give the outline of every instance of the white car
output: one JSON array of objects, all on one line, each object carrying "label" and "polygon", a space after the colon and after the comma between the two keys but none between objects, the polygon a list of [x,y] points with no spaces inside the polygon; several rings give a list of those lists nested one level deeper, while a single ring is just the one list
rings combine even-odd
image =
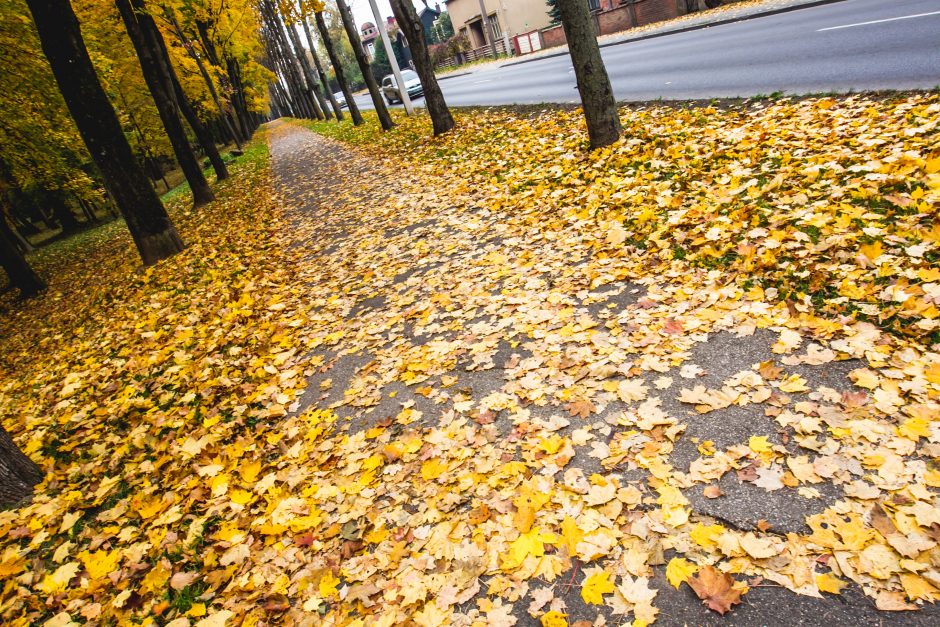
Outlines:
[{"label": "white car", "polygon": [[[423,86],[417,73],[412,70],[402,70],[401,74],[405,87],[410,98],[418,97],[423,95]],[[389,75],[383,78],[381,89],[388,104],[392,104],[398,102],[402,102],[401,94],[395,79],[394,75]]]},{"label": "white car", "polygon": [[347,103],[345,97],[342,91],[340,91],[333,94],[335,100],[340,108],[347,108]]}]

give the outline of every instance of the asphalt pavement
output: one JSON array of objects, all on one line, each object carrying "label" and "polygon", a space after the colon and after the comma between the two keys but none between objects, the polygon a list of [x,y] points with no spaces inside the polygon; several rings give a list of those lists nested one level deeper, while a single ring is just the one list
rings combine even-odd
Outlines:
[{"label": "asphalt pavement", "polygon": [[[928,89],[940,86],[940,0],[847,0],[743,21],[602,47],[602,55],[618,101],[697,99],[752,96],[779,92],[797,94],[895,89]],[[567,54],[520,63],[522,57],[439,80],[447,103],[457,106],[579,102],[571,61]],[[372,108],[368,96],[356,98],[362,108]]]}]

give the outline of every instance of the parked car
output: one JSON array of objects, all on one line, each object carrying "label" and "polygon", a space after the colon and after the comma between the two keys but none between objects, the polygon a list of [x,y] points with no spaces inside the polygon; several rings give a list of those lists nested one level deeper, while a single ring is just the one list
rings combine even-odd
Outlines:
[{"label": "parked car", "polygon": [[342,91],[340,91],[333,94],[333,96],[337,103],[340,108],[347,108],[347,103],[345,97]]},{"label": "parked car", "polygon": [[[401,74],[405,87],[410,98],[423,96],[423,86],[417,73],[412,70],[402,70]],[[395,80],[394,75],[389,75],[383,78],[381,89],[388,104],[398,103],[402,102],[400,90]]]}]

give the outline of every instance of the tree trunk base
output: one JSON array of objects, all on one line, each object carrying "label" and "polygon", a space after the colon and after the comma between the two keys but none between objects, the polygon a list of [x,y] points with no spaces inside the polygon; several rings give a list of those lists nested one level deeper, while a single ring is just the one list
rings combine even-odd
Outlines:
[{"label": "tree trunk base", "polygon": [[42,471],[34,462],[21,452],[5,430],[0,427],[0,507],[6,508],[18,505],[28,498],[32,493],[33,486],[42,481],[43,477]]},{"label": "tree trunk base", "polygon": [[142,236],[137,243],[139,251],[145,265],[152,265],[163,259],[168,258],[182,251],[185,246],[174,226],[171,226],[161,233]]}]

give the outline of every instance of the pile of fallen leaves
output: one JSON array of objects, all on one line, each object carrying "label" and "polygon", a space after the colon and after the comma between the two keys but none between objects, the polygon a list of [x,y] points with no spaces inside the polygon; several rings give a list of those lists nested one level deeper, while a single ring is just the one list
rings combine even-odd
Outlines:
[{"label": "pile of fallen leaves", "polygon": [[383,136],[371,127],[360,129],[322,124],[316,130],[354,143],[369,144],[394,157],[423,159],[439,171],[459,174],[482,202],[499,209],[537,213],[542,220],[557,220],[557,228],[592,229],[601,250],[645,252],[645,262],[667,269],[673,259],[697,267],[719,269],[755,297],[809,303],[818,311],[847,315],[929,343],[940,342],[940,222],[937,209],[940,187],[940,98],[935,94],[874,99],[863,96],[755,102],[719,107],[636,106],[623,110],[623,140],[603,150],[587,153],[580,111],[534,113],[521,119],[510,113],[486,109],[460,115],[456,133],[428,142],[426,118],[402,120],[405,129]]},{"label": "pile of fallen leaves", "polygon": [[[610,149],[588,154],[576,113],[461,112],[457,131],[431,140],[426,118],[403,119],[390,135],[346,124],[316,126],[379,154],[369,155],[284,122],[270,130],[276,180],[259,143],[215,204],[195,212],[174,212],[189,249],[152,269],[139,269],[123,232],[98,234],[88,248],[45,263],[51,292],[32,303],[12,306],[2,317],[0,415],[19,443],[48,473],[30,505],[0,514],[0,618],[5,624],[326,625],[472,625],[653,623],[680,593],[716,612],[748,611],[742,600],[775,586],[819,600],[860,590],[881,610],[920,610],[940,599],[940,355],[929,346],[937,281],[928,275],[935,255],[937,97],[920,95],[879,102],[859,97],[759,104],[729,110],[659,107],[624,110],[627,135]],[[845,301],[797,286],[803,272],[861,290]],[[735,515],[744,489],[770,504],[762,515]],[[728,337],[730,368],[707,348]],[[780,503],[809,514],[787,525]]]}]

